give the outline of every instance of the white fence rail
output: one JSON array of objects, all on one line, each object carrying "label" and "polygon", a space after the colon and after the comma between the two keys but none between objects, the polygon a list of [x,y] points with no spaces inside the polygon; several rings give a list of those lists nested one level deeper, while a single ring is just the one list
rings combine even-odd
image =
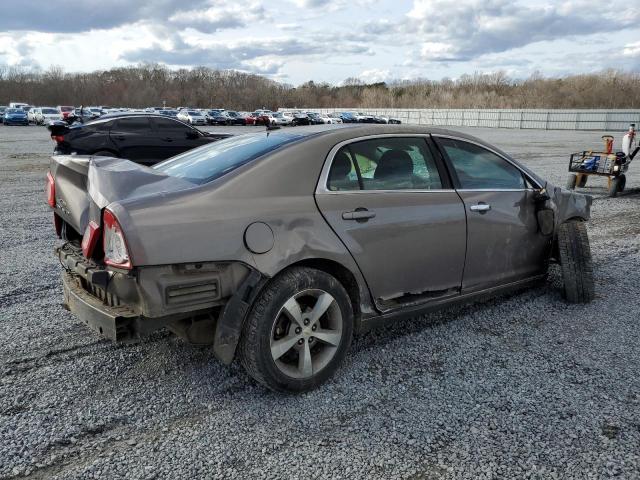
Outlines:
[{"label": "white fence rail", "polygon": [[[550,110],[528,109],[358,109],[358,111],[368,114],[393,117],[400,119],[403,123],[424,125],[455,126],[555,130],[596,130],[607,131],[626,130],[631,123],[640,124],[640,110]],[[354,111],[353,109],[339,108],[320,109],[311,108],[303,110],[324,113],[348,111]],[[292,109],[281,108],[281,112]]]}]

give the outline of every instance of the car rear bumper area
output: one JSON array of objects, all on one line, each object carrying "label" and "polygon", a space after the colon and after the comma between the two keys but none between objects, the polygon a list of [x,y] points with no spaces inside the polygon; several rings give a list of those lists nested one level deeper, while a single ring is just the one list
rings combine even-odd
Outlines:
[{"label": "car rear bumper area", "polygon": [[137,328],[140,318],[136,313],[126,306],[119,306],[113,307],[106,305],[96,297],[87,292],[83,287],[80,275],[64,271],[63,276],[64,297],[67,308],[92,329],[105,337],[117,342],[136,339],[140,336]]}]

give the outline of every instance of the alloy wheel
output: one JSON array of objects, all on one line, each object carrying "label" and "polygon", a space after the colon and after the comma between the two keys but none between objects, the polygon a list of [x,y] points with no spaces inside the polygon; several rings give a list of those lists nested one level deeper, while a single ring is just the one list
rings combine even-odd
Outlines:
[{"label": "alloy wheel", "polygon": [[299,292],[288,299],[280,309],[273,323],[270,339],[270,349],[273,360],[277,368],[284,374],[292,378],[301,379],[308,378],[316,374],[329,364],[335,355],[342,339],[343,320],[340,308],[334,297],[323,290],[317,289],[310,289]]}]

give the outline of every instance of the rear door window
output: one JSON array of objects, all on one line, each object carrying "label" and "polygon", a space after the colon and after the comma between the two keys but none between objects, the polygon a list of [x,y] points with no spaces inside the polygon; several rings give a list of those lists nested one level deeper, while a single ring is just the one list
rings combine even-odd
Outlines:
[{"label": "rear door window", "polygon": [[[423,137],[410,138],[389,137],[379,138],[352,143],[340,149],[334,158],[328,177],[327,188],[332,191],[349,190],[430,190],[443,188],[436,162]],[[350,161],[351,167],[347,173],[347,157]]]}]

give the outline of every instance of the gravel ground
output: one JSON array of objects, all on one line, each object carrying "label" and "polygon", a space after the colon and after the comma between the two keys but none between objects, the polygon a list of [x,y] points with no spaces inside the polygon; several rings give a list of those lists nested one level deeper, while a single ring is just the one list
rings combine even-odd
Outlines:
[{"label": "gravel ground", "polygon": [[[61,306],[60,269],[53,257],[54,229],[43,194],[44,176],[52,144],[42,127],[0,127],[0,474],[0,478],[68,479],[81,478],[402,478],[425,479],[454,478],[640,478],[640,328],[638,324],[640,309],[640,165],[631,170],[627,192],[616,199],[607,199],[602,179],[583,189],[596,197],[589,229],[595,265],[597,298],[591,305],[570,305],[562,301],[557,270],[553,270],[548,286],[481,304],[450,310],[390,326],[357,338],[339,375],[319,390],[299,396],[283,396],[266,391],[252,383],[239,366],[222,367],[208,349],[189,346],[167,333],[154,334],[146,343],[120,346],[98,338]],[[599,148],[600,132],[576,132],[464,129],[502,147],[557,185],[565,183],[568,154],[586,147]]]}]

